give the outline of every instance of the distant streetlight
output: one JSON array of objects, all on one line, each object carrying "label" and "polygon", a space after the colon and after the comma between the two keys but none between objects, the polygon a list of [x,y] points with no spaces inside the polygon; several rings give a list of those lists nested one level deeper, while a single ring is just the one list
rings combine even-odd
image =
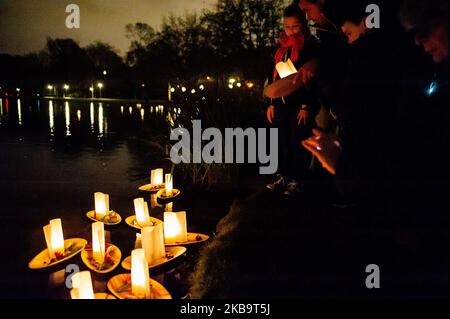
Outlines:
[{"label": "distant streetlight", "polygon": [[199,87],[200,90],[204,90],[205,88],[203,84],[202,83]]},{"label": "distant streetlight", "polygon": [[236,83],[236,79],[234,78],[230,78],[229,81],[230,84],[232,84]]},{"label": "distant streetlight", "polygon": [[183,86],[181,89],[183,93],[186,92],[187,88],[186,90],[186,87]]},{"label": "distant streetlight", "polygon": [[191,91],[191,94],[195,94],[196,92],[195,88],[194,90],[193,88]]},{"label": "distant streetlight", "polygon": [[92,85],[89,89],[89,90],[91,93],[91,97],[94,98],[94,88]]},{"label": "distant streetlight", "polygon": [[175,88],[172,87],[170,90],[173,94],[175,92]]},{"label": "distant streetlight", "polygon": [[53,95],[56,96],[56,87],[52,85],[48,85],[47,88],[49,90],[49,94],[52,94],[52,90],[53,91]]},{"label": "distant streetlight", "polygon": [[98,83],[97,86],[99,89],[100,94],[100,98],[102,98],[102,92],[101,94],[102,91],[103,86],[104,87],[103,83]]},{"label": "distant streetlight", "polygon": [[20,88],[16,88],[16,90],[19,94],[21,90]]},{"label": "distant streetlight", "polygon": [[239,81],[236,85],[239,89],[242,85]]},{"label": "distant streetlight", "polygon": [[106,76],[107,74],[107,70],[104,70],[103,72],[103,76],[104,74]]},{"label": "distant streetlight", "polygon": [[66,92],[68,91],[70,87],[68,86],[70,85],[64,84],[63,89],[64,89],[64,93],[63,97],[65,97]]},{"label": "distant streetlight", "polygon": [[246,85],[248,89],[252,89],[254,87],[254,83],[250,81],[246,82]]}]

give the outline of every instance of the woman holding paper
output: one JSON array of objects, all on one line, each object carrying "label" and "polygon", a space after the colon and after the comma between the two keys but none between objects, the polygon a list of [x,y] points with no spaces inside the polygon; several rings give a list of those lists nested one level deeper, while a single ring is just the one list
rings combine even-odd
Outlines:
[{"label": "woman holding paper", "polygon": [[[266,186],[271,190],[282,190],[287,196],[294,196],[300,192],[300,182],[305,179],[311,159],[311,156],[300,147],[298,141],[310,136],[314,125],[314,118],[320,109],[317,97],[312,87],[302,86],[290,95],[275,99],[270,99],[270,105],[267,110],[267,120],[279,129],[279,148],[280,152],[279,165],[279,173],[276,181]],[[318,45],[315,38],[311,36],[308,30],[305,16],[296,4],[286,8],[283,16],[284,24],[284,31],[279,39],[279,47],[275,55],[275,65],[271,83],[296,73],[304,64],[314,60],[318,50]]]}]

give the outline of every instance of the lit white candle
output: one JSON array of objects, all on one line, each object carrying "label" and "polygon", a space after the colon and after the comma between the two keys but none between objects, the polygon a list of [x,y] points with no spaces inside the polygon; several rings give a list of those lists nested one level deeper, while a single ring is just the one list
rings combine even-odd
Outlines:
[{"label": "lit white candle", "polygon": [[169,202],[171,203],[167,203],[166,206],[165,211],[169,212],[173,212],[173,202]]},{"label": "lit white candle", "polygon": [[72,277],[72,286],[73,288],[70,293],[72,299],[95,299],[91,277],[90,271],[84,271],[74,274]]},{"label": "lit white candle", "polygon": [[163,184],[163,169],[157,169],[155,170],[151,170],[151,184],[154,185],[158,185]]},{"label": "lit white candle", "polygon": [[100,192],[98,192],[94,194],[95,200],[95,212],[97,217],[100,218],[104,217],[109,211],[109,196],[108,194],[104,194]]},{"label": "lit white candle", "polygon": [[137,222],[142,226],[145,226],[150,224],[150,218],[149,214],[148,203],[143,200],[145,199],[141,198],[138,198],[134,200],[134,204],[136,217]]},{"label": "lit white candle", "polygon": [[45,238],[50,259],[56,258],[56,253],[64,255],[65,251],[64,243],[64,239],[61,219],[54,219],[49,222],[49,224],[43,227]]},{"label": "lit white candle", "polygon": [[297,71],[294,65],[290,59],[289,58],[287,62],[279,62],[276,66],[276,68],[279,74],[281,79],[285,78],[297,72]]},{"label": "lit white candle", "polygon": [[151,298],[150,280],[148,264],[145,257],[145,253],[144,249],[136,249],[132,251],[131,259],[132,259],[131,279],[132,293],[135,297],[148,299]]},{"label": "lit white candle", "polygon": [[166,244],[171,244],[182,243],[187,241],[187,229],[186,212],[185,211],[176,213],[170,212],[164,212],[164,235]]},{"label": "lit white candle", "polygon": [[160,259],[165,257],[165,251],[163,229],[163,224],[158,224],[157,226],[151,227],[146,227],[141,230],[142,248],[144,249],[146,258],[149,264],[150,265],[156,261]]},{"label": "lit white candle", "polygon": [[165,177],[165,186],[166,196],[168,197],[172,196],[173,186],[173,178],[172,174],[166,174]]},{"label": "lit white candle", "polygon": [[101,222],[97,222],[92,224],[92,241],[93,257],[95,261],[101,265],[104,261],[105,255],[105,237],[104,224]]}]

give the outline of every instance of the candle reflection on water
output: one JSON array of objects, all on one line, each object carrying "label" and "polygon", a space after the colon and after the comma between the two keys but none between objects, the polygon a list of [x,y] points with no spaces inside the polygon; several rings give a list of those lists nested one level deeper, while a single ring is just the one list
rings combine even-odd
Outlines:
[{"label": "candle reflection on water", "polygon": [[0,116],[3,116],[3,101],[0,97]]}]

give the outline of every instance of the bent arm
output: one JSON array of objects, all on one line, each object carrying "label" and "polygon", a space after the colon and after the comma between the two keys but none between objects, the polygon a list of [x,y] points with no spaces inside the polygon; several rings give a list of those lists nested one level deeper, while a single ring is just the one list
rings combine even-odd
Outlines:
[{"label": "bent arm", "polygon": [[283,79],[277,81],[267,86],[264,91],[264,94],[266,97],[274,99],[284,97],[282,96],[287,96],[291,94],[301,87],[303,83],[302,84],[300,80],[298,83],[294,83],[294,79],[295,79],[297,75],[293,74]]}]

